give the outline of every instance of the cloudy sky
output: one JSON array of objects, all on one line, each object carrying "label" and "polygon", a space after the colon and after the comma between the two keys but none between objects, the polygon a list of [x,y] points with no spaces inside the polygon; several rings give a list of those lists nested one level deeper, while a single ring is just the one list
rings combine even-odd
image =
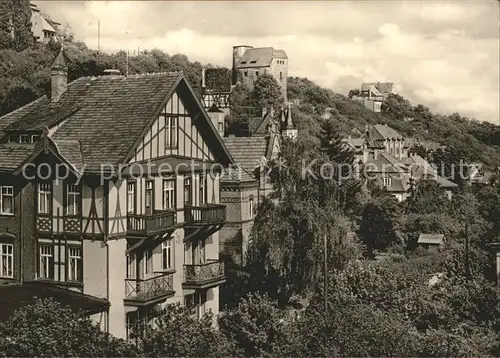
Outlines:
[{"label": "cloudy sky", "polygon": [[232,45],[243,44],[257,47],[272,46],[285,50],[289,58],[289,75],[307,77],[324,86],[345,94],[349,89],[359,87],[362,81],[388,81],[396,83],[398,91],[414,103],[422,103],[434,110],[445,113],[459,112],[463,115],[499,124],[500,80],[499,59],[499,2],[495,0],[446,1],[416,0],[406,1],[389,0],[385,1],[250,2],[230,1],[219,2],[101,1],[36,2],[40,8],[55,20],[70,25],[77,39],[84,41],[90,48],[97,48],[97,20],[101,22],[101,50],[109,51],[159,48],[170,54],[183,53],[193,60],[230,67]]}]

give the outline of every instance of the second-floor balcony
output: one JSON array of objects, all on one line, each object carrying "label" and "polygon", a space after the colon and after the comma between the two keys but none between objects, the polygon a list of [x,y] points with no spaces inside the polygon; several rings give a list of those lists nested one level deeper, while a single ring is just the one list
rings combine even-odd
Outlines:
[{"label": "second-floor balcony", "polygon": [[200,264],[196,264],[184,265],[184,275],[183,288],[206,288],[215,286],[225,282],[224,262],[216,260],[207,260],[207,262]]},{"label": "second-floor balcony", "polygon": [[165,210],[167,211],[156,212],[150,215],[140,214],[133,214],[131,213],[127,214],[127,235],[132,236],[140,236],[145,237],[163,233],[174,229],[176,224],[176,212],[173,210]]},{"label": "second-floor balcony", "polygon": [[129,278],[125,280],[125,300],[134,304],[147,304],[154,300],[161,299],[168,297],[174,294],[173,281],[173,272],[169,272],[167,273],[160,273],[155,276],[142,279]]},{"label": "second-floor balcony", "polygon": [[214,204],[207,204],[200,206],[187,206],[184,208],[185,224],[188,226],[197,226],[212,225],[223,224],[226,219],[226,208],[224,205]]}]

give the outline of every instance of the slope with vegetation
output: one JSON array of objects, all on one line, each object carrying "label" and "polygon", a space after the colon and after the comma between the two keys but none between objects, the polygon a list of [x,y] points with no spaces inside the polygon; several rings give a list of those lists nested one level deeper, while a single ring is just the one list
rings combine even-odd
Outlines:
[{"label": "slope with vegetation", "polygon": [[[416,135],[441,142],[451,149],[438,159],[448,166],[463,154],[468,160],[482,160],[489,165],[495,164],[499,141],[497,127],[452,116],[435,115],[423,106],[413,107],[399,95],[391,97],[381,114],[373,113],[346,97],[321,88],[306,79],[290,78],[289,98],[301,100],[294,112],[302,133],[296,143],[284,138],[280,158],[270,166],[275,200],[266,200],[259,206],[246,265],[227,271],[227,282],[220,293],[225,307],[218,318],[218,330],[213,328],[211,315],[195,321],[189,311],[174,305],[159,313],[155,325],[138,331],[133,344],[103,334],[89,319],[49,301],[39,301],[18,311],[10,320],[0,323],[0,356],[181,356],[185,357],[386,356],[500,356],[500,292],[494,281],[493,259],[485,247],[488,243],[500,239],[500,186],[474,190],[464,185],[449,203],[441,189],[431,182],[417,182],[408,201],[399,203],[385,191],[364,186],[356,179],[337,180],[341,165],[353,163],[353,155],[342,147],[341,138],[355,127],[362,132],[365,124],[387,123],[407,135]],[[0,68],[7,74],[1,78],[0,113],[16,108],[43,93],[49,80],[49,65],[57,46],[53,42],[46,47],[40,45],[17,52],[15,48],[0,50]],[[125,54],[99,54],[70,39],[65,46],[71,59],[70,78],[98,74],[106,67],[125,69]],[[184,70],[192,83],[199,87],[200,63],[190,63],[184,55],[168,56],[157,49],[129,59],[129,72]],[[449,245],[444,251],[431,255],[416,248],[416,239],[421,232],[445,233]],[[273,92],[272,84],[263,80],[251,101],[258,104],[265,90]],[[372,260],[373,255],[382,252],[394,254],[382,261]],[[327,110],[333,114],[328,120],[320,117]],[[309,163],[307,175],[303,175],[303,161]],[[464,247],[466,235],[470,244],[468,253]],[[413,121],[405,122],[401,118],[413,116]]]}]

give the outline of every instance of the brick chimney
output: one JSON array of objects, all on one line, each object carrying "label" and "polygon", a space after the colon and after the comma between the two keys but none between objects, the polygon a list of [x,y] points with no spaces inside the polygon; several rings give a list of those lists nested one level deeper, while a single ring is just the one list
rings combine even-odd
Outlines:
[{"label": "brick chimney", "polygon": [[50,102],[58,102],[61,97],[67,88],[67,80],[68,68],[67,66],[68,60],[63,51],[62,46],[61,49],[51,65],[51,83]]}]

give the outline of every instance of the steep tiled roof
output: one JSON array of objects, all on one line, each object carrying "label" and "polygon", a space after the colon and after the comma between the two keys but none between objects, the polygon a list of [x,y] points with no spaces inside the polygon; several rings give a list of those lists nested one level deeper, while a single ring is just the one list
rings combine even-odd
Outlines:
[{"label": "steep tiled roof", "polygon": [[412,156],[404,159],[403,162],[409,168],[411,176],[415,179],[424,179],[433,180],[437,182],[441,187],[446,188],[456,188],[458,185],[450,181],[443,177],[439,176],[435,168],[432,167],[431,164],[421,157],[417,155]]},{"label": "steep tiled roof", "polygon": [[266,156],[267,153],[268,139],[264,137],[226,137],[224,141],[232,156],[236,163],[240,165],[244,169],[252,174]]},{"label": "steep tiled roof", "polygon": [[398,132],[392,128],[386,125],[382,125],[378,124],[370,128],[370,138],[373,139],[403,139],[403,136]]},{"label": "steep tiled roof", "polygon": [[4,144],[0,144],[0,172],[5,171],[10,172],[18,168],[24,161],[32,152],[35,146],[32,144],[25,144],[9,143]]},{"label": "steep tiled roof", "polygon": [[283,50],[278,50],[271,47],[264,47],[262,48],[255,48],[247,49],[244,54],[236,65],[237,68],[265,67],[270,66],[273,59],[275,58],[282,59],[286,59],[288,58],[286,54]]},{"label": "steep tiled roof", "polygon": [[75,140],[57,140],[55,143],[58,149],[60,154],[80,172],[84,169],[84,161],[82,156],[79,142]]},{"label": "steep tiled roof", "polygon": [[370,89],[370,85],[375,87],[382,93],[388,93],[393,91],[394,87],[394,83],[386,82],[376,82],[374,83],[363,83],[361,87],[362,92],[363,91],[367,91]]},{"label": "steep tiled roof", "polygon": [[221,183],[232,183],[234,184],[239,183],[244,183],[257,182],[256,178],[244,169],[238,166],[230,169],[225,168],[221,177]]},{"label": "steep tiled roof", "polygon": [[[231,161],[230,155],[210,120],[182,73],[155,73],[151,74],[121,76],[82,77],[70,83],[58,102],[52,102],[45,96],[0,118],[0,126],[5,130],[41,130],[46,126],[60,125],[51,138],[62,148],[63,155],[67,155],[78,163],[85,163],[87,170],[97,170],[103,163],[115,165],[125,160],[130,151],[142,136],[145,129],[156,116],[164,102],[176,89],[185,106],[196,115],[199,110],[206,118],[206,125],[212,129],[207,140],[213,145],[221,159]],[[69,149],[78,142],[79,150]]]}]

